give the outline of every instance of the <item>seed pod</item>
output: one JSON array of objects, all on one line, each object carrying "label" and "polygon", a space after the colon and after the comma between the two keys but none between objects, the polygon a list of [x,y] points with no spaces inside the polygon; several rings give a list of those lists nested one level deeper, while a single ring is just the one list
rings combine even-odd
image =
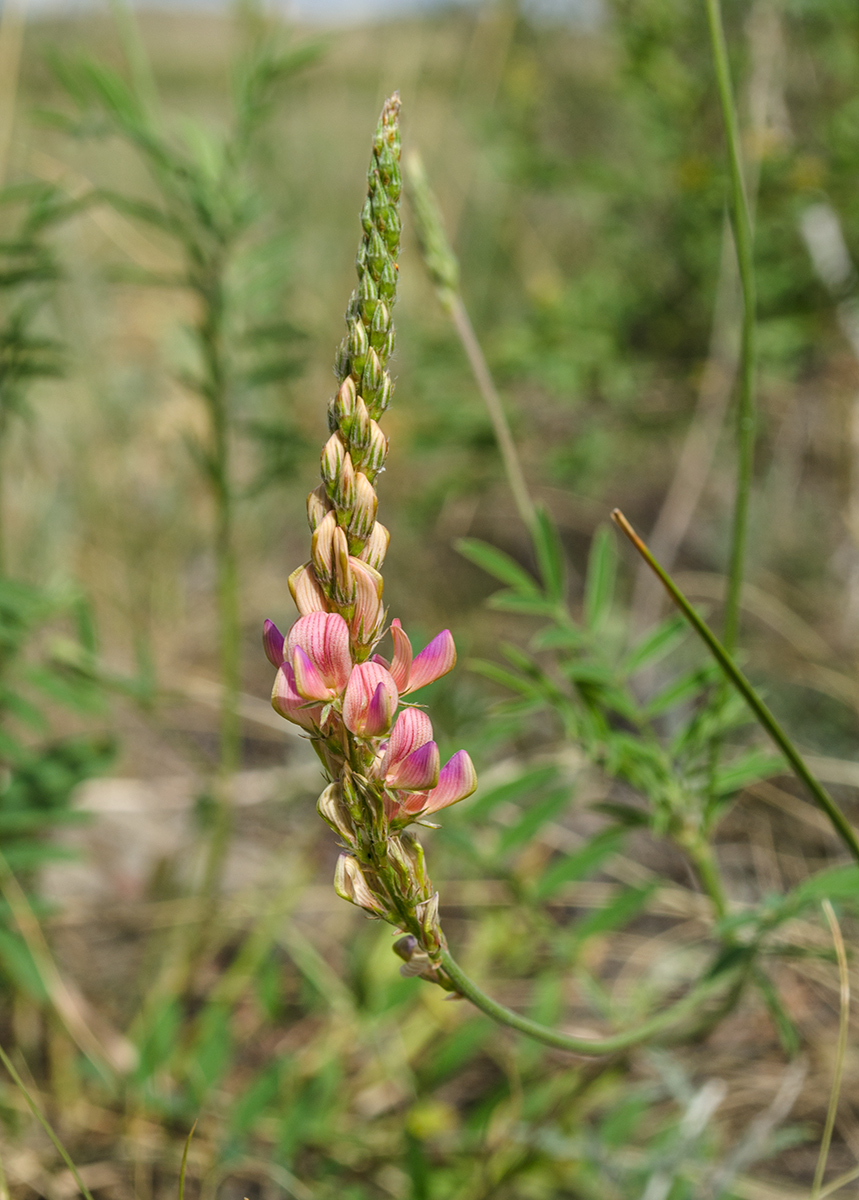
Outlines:
[{"label": "seed pod", "polygon": [[351,520],[349,524],[349,532],[353,538],[363,541],[368,537],[374,525],[378,501],[373,485],[361,470],[355,473],[355,497]]}]

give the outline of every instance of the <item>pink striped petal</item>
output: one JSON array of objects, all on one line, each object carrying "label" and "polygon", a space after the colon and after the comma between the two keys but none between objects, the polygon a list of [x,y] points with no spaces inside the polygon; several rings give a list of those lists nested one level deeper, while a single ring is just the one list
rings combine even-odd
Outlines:
[{"label": "pink striped petal", "polygon": [[346,689],[343,702],[343,720],[348,729],[359,736],[376,737],[389,729],[398,703],[398,691],[389,671],[380,664],[370,661],[353,667]]},{"label": "pink striped petal", "polygon": [[317,731],[321,722],[322,708],[317,706],[308,706],[307,701],[297,690],[292,666],[288,663],[283,663],[278,670],[273,687],[271,699],[272,706],[279,715],[309,731]]},{"label": "pink striped petal", "polygon": [[460,801],[473,793],[477,786],[477,778],[475,769],[469,756],[465,750],[459,750],[448,762],[440,772],[438,785],[429,791],[409,797],[401,806],[401,812],[413,815],[428,815]]},{"label": "pink striped petal", "polygon": [[399,691],[404,693],[408,688],[409,675],[413,655],[411,643],[398,618],[394,618],[391,625],[391,630],[394,646],[394,652],[390,668],[391,674]]},{"label": "pink striped petal", "polygon": [[307,700],[313,700],[327,702],[333,700],[337,694],[333,689],[327,686],[322,675],[314,663],[301,647],[297,646],[293,652],[292,663],[295,685],[299,693]]},{"label": "pink striped petal", "polygon": [[386,782],[389,786],[406,791],[423,791],[434,788],[439,780],[439,770],[440,762],[437,744],[433,741],[429,741],[419,747],[405,758],[395,764],[386,777]]},{"label": "pink striped petal", "polygon": [[321,676],[326,687],[332,690],[333,696],[340,695],[346,687],[352,667],[348,624],[340,614],[316,611],[302,617],[291,627],[286,640],[286,657],[293,661],[295,648],[303,650]]},{"label": "pink striped petal", "polygon": [[385,761],[388,769],[405,758],[418,748],[433,739],[433,731],[430,719],[423,710],[408,706],[401,711],[394,725],[388,742]]},{"label": "pink striped petal", "polygon": [[267,618],[264,623],[263,638],[263,645],[266,656],[275,668],[279,668],[284,660],[284,637],[274,623]]},{"label": "pink striped petal", "polygon": [[449,630],[443,630],[417,655],[411,665],[406,691],[411,692],[433,682],[450,671],[456,663],[456,651],[453,637]]}]

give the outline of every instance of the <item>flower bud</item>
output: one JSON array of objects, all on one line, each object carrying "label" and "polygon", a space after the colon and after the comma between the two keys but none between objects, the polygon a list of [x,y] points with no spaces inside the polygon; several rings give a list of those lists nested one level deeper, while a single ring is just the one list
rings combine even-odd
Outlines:
[{"label": "flower bud", "polygon": [[331,497],[342,469],[346,453],[345,443],[339,433],[333,433],[324,446],[321,457],[321,473],[328,495]]},{"label": "flower bud", "polygon": [[263,639],[263,645],[266,656],[272,665],[278,668],[284,660],[284,637],[275,624],[267,618],[264,622]]},{"label": "flower bud", "polygon": [[401,219],[394,205],[389,205],[384,214],[383,221],[383,236],[390,254],[396,254],[399,244],[402,227]]},{"label": "flower bud", "polygon": [[326,598],[312,565],[308,563],[300,567],[289,576],[288,585],[294,601],[299,612],[302,616],[315,611],[325,612],[328,608]]},{"label": "flower bud", "polygon": [[343,462],[333,488],[330,492],[331,498],[336,508],[341,511],[350,512],[355,504],[355,470],[350,456],[348,452],[344,455]]},{"label": "flower bud", "polygon": [[339,381],[343,381],[350,374],[351,364],[348,339],[344,338],[339,345],[335,355],[334,368],[334,372]]},{"label": "flower bud", "polygon": [[391,328],[392,320],[389,307],[384,302],[379,302],[376,307],[370,327],[370,334],[371,344],[378,347],[383,344],[385,337]]},{"label": "flower bud", "polygon": [[369,444],[362,458],[362,469],[372,481],[384,465],[388,450],[388,440],[375,420],[371,420]]},{"label": "flower bud", "polygon": [[392,325],[385,336],[384,340],[378,351],[382,360],[387,361],[393,353],[395,348],[395,331]]},{"label": "flower bud", "polygon": [[358,557],[376,570],[380,570],[385,558],[390,538],[390,533],[382,524],[376,521],[365,544]]},{"label": "flower bud", "polygon": [[380,273],[377,274],[377,284],[380,298],[390,304],[395,298],[398,277],[396,264],[392,261],[390,257],[386,257],[385,263]]},{"label": "flower bud", "polygon": [[373,646],[380,636],[385,616],[385,610],[382,602],[383,582],[382,576],[373,568],[354,556],[350,559],[351,575],[354,582],[354,612],[351,623],[351,632],[356,648],[366,650]]},{"label": "flower bud", "polygon": [[374,227],[372,204],[370,197],[368,196],[363,206],[360,219],[364,231],[368,236]]},{"label": "flower bud", "polygon": [[423,941],[424,947],[432,954],[440,950],[443,944],[443,937],[439,924],[439,900],[438,893],[434,893],[428,900],[415,906],[415,914],[420,924],[424,936]]},{"label": "flower bud", "polygon": [[330,510],[331,506],[324,485],[320,485],[308,494],[307,501],[307,509],[308,521],[311,531],[314,532]]},{"label": "flower bud", "polygon": [[350,375],[343,382],[334,400],[333,408],[336,425],[344,439],[349,439],[352,420],[354,415],[357,395],[354,381]]},{"label": "flower bud", "polygon": [[333,534],[332,554],[334,581],[334,597],[337,603],[346,606],[352,604],[355,596],[355,583],[349,553],[348,542],[344,530],[338,525]]},{"label": "flower bud", "polygon": [[320,795],[317,802],[317,810],[319,814],[332,829],[336,833],[349,845],[354,845],[355,839],[355,831],[344,801],[339,783],[332,783]]},{"label": "flower bud", "polygon": [[357,453],[362,454],[369,444],[370,440],[370,418],[368,410],[363,398],[358,395],[352,422],[350,436],[350,445]]},{"label": "flower bud", "polygon": [[374,219],[374,225],[378,225],[380,219],[391,206],[382,180],[377,170],[371,170],[372,172],[370,201],[372,215]]},{"label": "flower bud", "polygon": [[378,498],[372,484],[363,472],[359,471],[355,473],[355,498],[348,532],[356,539],[365,540],[369,535],[375,522],[375,517],[378,504]]},{"label": "flower bud", "polygon": [[375,403],[375,417],[380,417],[388,408],[394,387],[392,379],[389,372],[385,371],[383,374],[380,388]]},{"label": "flower bud", "polygon": [[336,517],[334,511],[330,509],[314,531],[311,542],[311,557],[317,577],[327,584],[333,578],[333,540],[337,525]]},{"label": "flower bud", "polygon": [[361,381],[361,388],[362,394],[371,404],[375,399],[382,382],[382,365],[376,350],[372,345],[367,354]]},{"label": "flower bud", "polygon": [[[374,228],[369,235],[366,244],[366,253],[367,263],[374,276],[378,280],[389,261],[389,254],[386,246],[379,232]],[[387,298],[381,288],[380,289],[380,296]]]},{"label": "flower bud", "polygon": [[359,376],[363,370],[365,358],[369,345],[368,333],[361,319],[356,317],[350,321],[347,343],[352,372]]}]

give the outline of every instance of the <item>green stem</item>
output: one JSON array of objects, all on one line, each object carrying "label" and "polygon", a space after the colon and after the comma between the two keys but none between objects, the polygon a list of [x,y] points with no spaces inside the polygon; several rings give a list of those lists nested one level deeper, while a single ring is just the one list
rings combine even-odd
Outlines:
[{"label": "green stem", "polygon": [[756,334],[755,325],[756,300],[751,213],[744,181],[741,142],[720,4],[720,0],[705,0],[710,33],[716,79],[725,128],[731,179],[731,217],[734,234],[743,302],[737,422],[738,464],[728,582],[724,619],[724,644],[731,653],[735,648],[738,634],[742,585],[746,551],[749,499],[753,474],[756,422],[755,397]]},{"label": "green stem", "polygon": [[728,907],[727,897],[724,886],[712,848],[706,840],[702,838],[686,849],[697,872],[704,890],[712,902],[717,920],[727,915]]},{"label": "green stem", "polygon": [[727,651],[670,577],[660,565],[620,511],[616,508],[612,513],[613,519],[661,581],[671,598],[707,646],[722,669],[727,679],[741,694],[759,722],[788,761],[797,776],[805,785],[818,805],[822,809],[853,856],[859,861],[859,839],[844,815],[825,789],[815,778],[797,749],[768,707]]},{"label": "green stem", "polygon": [[92,1194],[83,1182],[76,1166],[54,1130],[32,1098],[20,1075],[9,1058],[4,1048],[0,1044],[0,1059],[24,1097],[33,1114],[48,1136],[69,1169],[82,1195],[88,1200],[93,1200]]},{"label": "green stem", "polygon": [[549,1046],[585,1056],[604,1056],[630,1048],[664,1031],[696,1011],[702,1003],[724,984],[724,976],[720,975],[705,979],[680,1000],[660,1012],[636,1028],[598,1039],[590,1039],[575,1037],[550,1028],[514,1012],[488,997],[458,965],[447,950],[443,949],[441,953],[442,966],[461,994],[492,1019]]}]

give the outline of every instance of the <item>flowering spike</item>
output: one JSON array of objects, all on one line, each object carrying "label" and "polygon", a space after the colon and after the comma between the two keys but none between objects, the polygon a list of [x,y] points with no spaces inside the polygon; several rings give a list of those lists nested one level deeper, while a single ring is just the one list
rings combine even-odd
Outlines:
[{"label": "flowering spike", "polygon": [[414,659],[409,673],[407,691],[411,692],[429,684],[451,671],[456,663],[456,651],[453,637],[449,630],[444,630],[435,637]]},{"label": "flowering spike", "polygon": [[275,624],[267,618],[264,622],[263,644],[266,656],[275,668],[279,667],[284,660],[284,638]]}]

